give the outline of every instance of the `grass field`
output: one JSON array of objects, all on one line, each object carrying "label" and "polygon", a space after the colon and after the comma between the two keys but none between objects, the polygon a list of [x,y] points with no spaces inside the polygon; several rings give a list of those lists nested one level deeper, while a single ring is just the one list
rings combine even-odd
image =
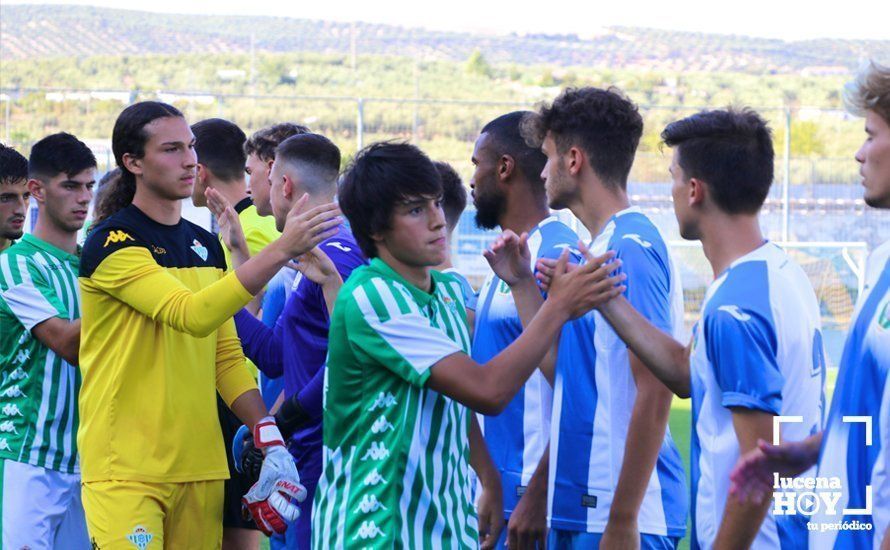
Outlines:
[{"label": "grass field", "polygon": [[[690,462],[691,414],[691,399],[680,399],[675,396],[672,406],[669,423],[672,436],[677,447],[682,457],[687,480],[690,479]],[[689,548],[689,530],[691,526],[687,521],[687,535],[681,542],[679,548],[685,550]]]}]

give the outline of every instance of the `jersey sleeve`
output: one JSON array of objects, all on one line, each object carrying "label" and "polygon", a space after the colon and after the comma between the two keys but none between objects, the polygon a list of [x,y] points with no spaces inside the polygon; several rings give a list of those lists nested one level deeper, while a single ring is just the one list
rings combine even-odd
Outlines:
[{"label": "jersey sleeve", "polygon": [[644,240],[638,235],[623,235],[615,244],[616,259],[620,259],[622,264],[615,274],[623,273],[627,275],[625,296],[629,303],[652,324],[667,334],[672,333],[670,290],[670,273],[666,255],[660,254],[661,248],[660,243],[652,243]]},{"label": "jersey sleeve", "polygon": [[245,357],[241,349],[240,341],[236,332],[234,321],[230,319],[224,323],[217,332],[216,367],[216,384],[217,390],[224,401],[229,407],[240,396],[250,390],[258,388],[256,383],[246,366]]},{"label": "jersey sleeve", "polygon": [[28,332],[42,322],[54,317],[59,317],[67,320],[69,317],[67,308],[58,297],[52,285],[36,265],[31,261],[23,256],[7,254],[1,257],[3,268],[0,272],[0,296],[11,313]]},{"label": "jersey sleeve", "polygon": [[301,406],[312,419],[320,419],[323,414],[324,386],[324,382],[326,366],[322,365],[313,377],[298,393],[298,400]]},{"label": "jersey sleeve", "polygon": [[[198,292],[193,292],[168,272],[155,261],[146,245],[122,230],[103,229],[102,234],[92,235],[85,248],[81,271],[81,277],[87,277],[95,288],[107,293],[153,319],[180,331],[199,337],[208,336],[253,298],[232,272]],[[111,240],[117,234],[116,242]]]},{"label": "jersey sleeve", "polygon": [[753,310],[747,310],[735,305],[724,305],[705,316],[704,325],[707,357],[713,368],[716,380],[722,391],[722,406],[730,408],[741,408],[757,410],[778,415],[781,409],[783,379],[777,361],[777,339],[774,329],[767,319]]},{"label": "jersey sleeve", "polygon": [[440,360],[463,350],[441,330],[431,325],[430,321],[420,313],[412,303],[391,286],[379,279],[372,279],[369,283],[356,287],[344,304],[347,334],[354,351],[361,358],[383,366],[411,384],[419,387],[425,384],[430,375],[430,368]]}]

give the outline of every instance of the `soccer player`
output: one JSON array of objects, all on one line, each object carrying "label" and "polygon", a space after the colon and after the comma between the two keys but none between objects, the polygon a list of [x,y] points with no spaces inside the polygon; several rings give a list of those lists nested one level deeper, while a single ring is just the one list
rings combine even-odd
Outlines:
[{"label": "soccer player", "polygon": [[12,242],[22,237],[26,213],[29,201],[27,160],[19,153],[12,148],[0,144],[0,253],[11,246]]},{"label": "soccer player", "polygon": [[[512,346],[482,366],[469,358],[469,337],[460,285],[452,276],[429,269],[444,260],[446,241],[440,177],[431,161],[417,148],[408,144],[378,143],[361,150],[344,176],[337,196],[359,245],[371,263],[355,270],[339,292],[330,327],[323,426],[324,461],[313,513],[313,546],[317,548],[351,547],[390,548],[398,543],[410,547],[469,547],[477,545],[477,521],[470,498],[468,460],[485,488],[479,499],[479,534],[483,548],[492,548],[502,526],[500,484],[471,410],[493,415],[503,410],[533,372],[565,322],[620,291],[614,278],[595,286],[589,280],[612,268],[595,262],[560,277],[548,300],[529,327]],[[566,269],[564,257],[557,270]]]},{"label": "soccer player", "polygon": [[[598,313],[592,313],[565,327],[555,362],[555,381],[550,441],[548,507],[550,519],[549,546],[559,548],[618,547],[673,548],[685,534],[687,508],[685,476],[681,460],[667,428],[672,393],[643,366],[637,355],[628,349]],[[540,144],[548,160],[543,171],[550,208],[569,208],[593,235],[591,247],[599,255],[609,249],[622,261],[621,273],[627,276],[627,299],[664,334],[679,335],[682,331],[682,287],[664,239],[651,220],[629,202],[625,186],[644,124],[635,105],[616,89],[579,88],[566,90],[549,106],[524,121],[523,131],[530,142]],[[509,283],[524,321],[541,301],[541,295],[530,283],[516,284],[517,270],[511,270]],[[527,259],[519,265],[523,279],[531,279],[525,238],[508,231],[504,237]]]},{"label": "soccer player", "polygon": [[450,164],[437,160],[434,165],[440,176],[443,188],[442,205],[446,220],[446,260],[434,269],[450,274],[460,283],[465,299],[464,303],[468,317],[468,325],[472,332],[477,299],[477,294],[465,276],[454,267],[452,260],[453,236],[467,203],[467,192],[459,175]]},{"label": "soccer player", "polygon": [[[818,461],[817,477],[841,479],[840,497],[835,507],[838,515],[832,517],[824,511],[809,518],[816,528],[810,532],[810,548],[865,549],[890,548],[890,432],[884,424],[890,416],[890,241],[876,248],[867,262],[865,286],[860,296],[845,344],[825,431],[801,441],[788,441],[779,446],[771,445],[766,437],[756,449],[747,454],[733,473],[733,493],[756,502],[768,501],[773,488],[775,472],[784,477],[794,477],[807,471]],[[849,111],[865,118],[866,140],[854,156],[859,165],[866,205],[881,209],[890,209],[890,68],[871,63],[846,89],[845,99]],[[823,531],[821,525],[854,521],[871,525],[872,529],[848,529]],[[872,505],[872,513],[843,514],[845,509],[865,509]],[[848,417],[869,419],[867,423],[845,421]]]},{"label": "soccer player", "polygon": [[272,211],[269,194],[271,185],[270,178],[271,169],[275,159],[275,150],[281,142],[291,136],[311,132],[307,127],[291,123],[280,123],[262,129],[254,133],[244,144],[244,150],[247,155],[245,170],[249,177],[249,181],[251,197],[259,215],[264,216],[272,216]]},{"label": "soccer player", "polygon": [[[475,169],[471,183],[476,211],[476,225],[486,229],[498,228],[529,235],[530,269],[539,257],[557,259],[564,250],[575,248],[579,236],[550,213],[541,173],[547,159],[540,149],[526,145],[520,130],[521,121],[532,112],[516,111],[496,118],[484,126],[475,144],[472,159]],[[540,371],[536,370],[502,414],[480,417],[482,430],[493,460],[500,473],[504,496],[504,516],[509,528],[502,533],[501,546],[508,538],[510,548],[523,548],[536,542],[543,544],[546,536],[547,490],[548,463],[547,456],[553,393],[551,385]],[[484,363],[508,347],[522,333],[522,324],[509,286],[494,273],[489,273],[480,291],[471,357],[477,362]]]},{"label": "soccer player", "polygon": [[121,191],[133,191],[133,201],[92,230],[85,243],[80,268],[82,311],[80,422],[78,443],[81,450],[84,506],[91,537],[100,548],[120,548],[154,542],[159,546],[182,548],[220,547],[222,536],[223,480],[229,477],[215,404],[217,391],[240,419],[253,429],[255,440],[265,455],[260,479],[244,498],[244,504],[263,531],[284,530],[285,521],[294,519],[299,511],[289,499],[305,496],[296,469],[272,417],[268,416],[255,382],[246,368],[232,318],[285,263],[321,242],[339,222],[335,204],[300,212],[305,200],[290,212],[281,237],[234,271],[227,273],[222,248],[217,237],[181,218],[181,200],[191,196],[197,165],[192,132],[182,114],[169,104],[142,101],[126,108],[116,120],[111,143],[121,174]]},{"label": "soccer player", "polygon": [[693,548],[794,548],[808,535],[800,517],[771,515],[765,503],[741,503],[728,497],[729,475],[741,454],[752,450],[760,439],[771,439],[775,415],[801,416],[801,422],[783,425],[782,437],[798,441],[821,428],[824,370],[818,303],[805,272],[779,247],[763,239],[757,216],[772,183],[774,155],[769,127],[758,114],[748,109],[705,111],[667,125],[661,136],[674,151],[670,169],[675,212],[683,238],[700,240],[716,279],[708,288],[691,344],[685,347],[646,319],[621,296],[599,309],[630,349],[678,396],[692,396],[692,478]]},{"label": "soccer player", "polygon": [[[332,262],[339,276],[336,286],[322,285],[300,275],[273,330],[269,328],[244,310],[235,315],[235,322],[245,353],[268,377],[284,376],[286,402],[276,416],[283,434],[287,438],[309,498],[301,504],[301,516],[297,523],[295,536],[288,536],[287,548],[309,548],[311,543],[311,502],[322,468],[322,430],[323,368],[328,351],[328,333],[330,321],[328,302],[333,303],[340,286],[355,268],[367,262],[348,228],[341,224],[335,233],[317,246]],[[307,207],[331,203],[336,194],[340,163],[340,151],[334,143],[319,134],[308,133],[289,137],[278,146],[270,176],[271,182],[270,200],[276,224],[281,229],[295,202],[306,193],[309,197]]]},{"label": "soccer player", "polygon": [[[246,135],[238,126],[227,120],[214,118],[200,121],[191,126],[195,141],[195,150],[198,160],[196,178],[191,198],[194,205],[200,207],[207,206],[205,193],[208,188],[214,189],[232,205],[240,223],[250,255],[255,255],[280,236],[273,219],[259,216],[247,189],[244,169],[247,156],[244,150]],[[252,481],[238,471],[234,464],[231,449],[233,438],[242,423],[218,395],[217,405],[231,477],[225,483],[225,492],[223,516],[223,549],[255,549],[259,547],[260,533],[253,521],[244,518],[241,512],[241,497],[249,491]],[[227,266],[231,269],[232,265],[228,250],[224,248]],[[247,308],[256,310],[259,306],[259,302],[255,299]],[[256,376],[256,367],[251,363],[247,365],[252,374]]]},{"label": "soccer player", "polygon": [[96,175],[96,159],[85,144],[66,132],[40,139],[32,148],[28,166],[28,188],[39,208],[34,230],[0,256],[0,368],[3,383],[0,387],[0,482],[2,486],[2,548],[90,548],[80,493],[80,472],[75,437],[78,427],[77,396],[82,381],[77,367],[80,326],[80,303],[76,280],[80,253],[76,236],[85,222]]}]

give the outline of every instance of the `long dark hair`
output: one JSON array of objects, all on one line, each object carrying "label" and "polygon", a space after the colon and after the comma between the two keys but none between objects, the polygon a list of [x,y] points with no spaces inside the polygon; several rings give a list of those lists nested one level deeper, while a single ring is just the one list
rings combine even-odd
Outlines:
[{"label": "long dark hair", "polygon": [[182,113],[172,105],[155,101],[142,101],[129,106],[121,112],[114,125],[112,137],[112,149],[116,163],[120,170],[120,179],[115,182],[103,201],[107,207],[103,213],[108,216],[128,205],[132,202],[136,189],[135,175],[126,168],[123,159],[125,153],[140,159],[144,154],[144,150],[148,137],[144,127],[157,119],[169,117],[183,117]]}]

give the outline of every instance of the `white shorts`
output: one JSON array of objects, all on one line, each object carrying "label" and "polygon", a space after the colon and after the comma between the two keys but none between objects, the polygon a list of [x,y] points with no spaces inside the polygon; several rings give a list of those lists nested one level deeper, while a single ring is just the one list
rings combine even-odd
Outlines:
[{"label": "white shorts", "polygon": [[3,549],[17,550],[24,547],[34,550],[61,548],[74,550],[89,549],[90,543],[81,498],[80,474],[67,474],[24,463],[8,460],[0,460],[2,511],[0,522]]}]

